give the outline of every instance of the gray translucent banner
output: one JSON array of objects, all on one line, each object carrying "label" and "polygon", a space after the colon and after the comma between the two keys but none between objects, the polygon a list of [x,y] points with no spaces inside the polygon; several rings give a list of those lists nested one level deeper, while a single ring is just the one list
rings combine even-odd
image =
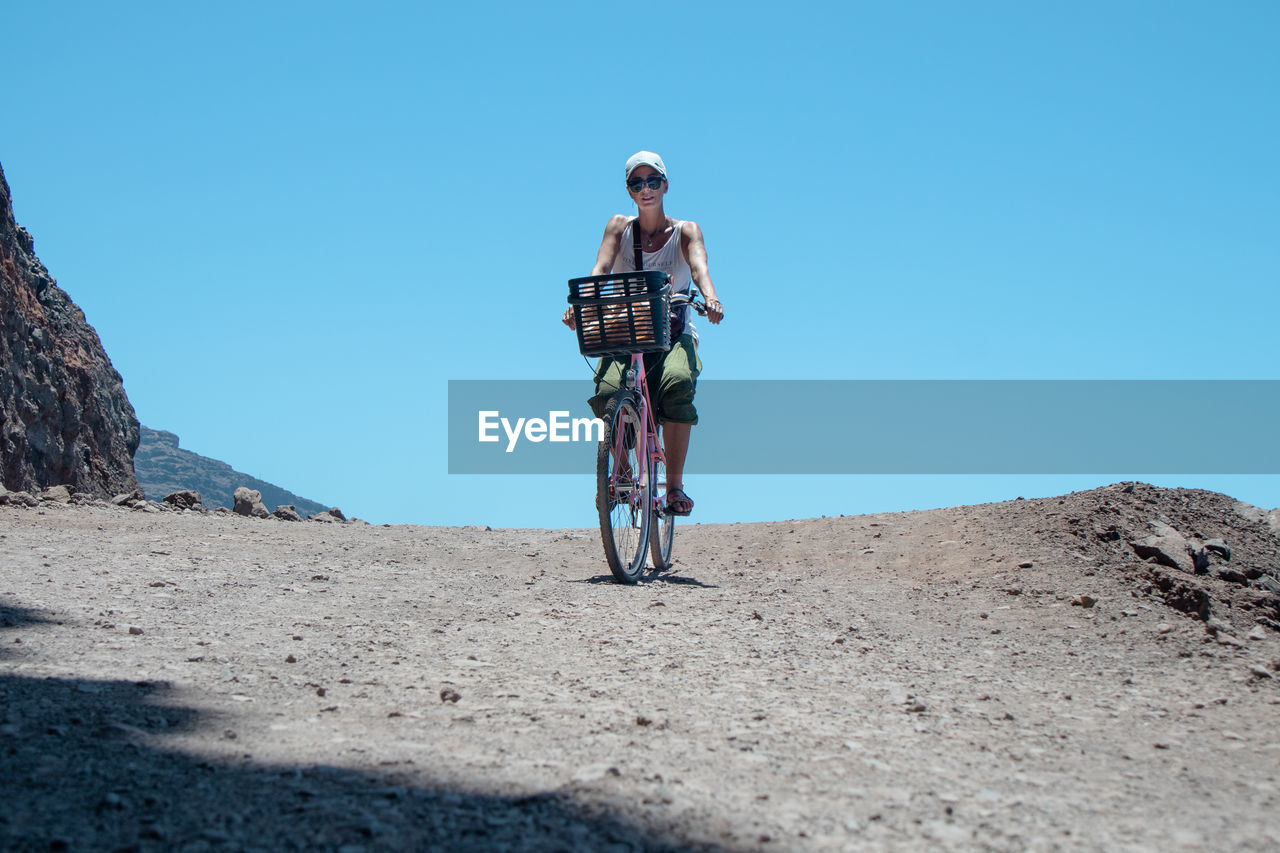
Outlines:
[{"label": "gray translucent banner", "polygon": [[[1280,474],[1280,380],[701,380],[695,397],[700,423],[694,430],[687,470],[694,474]],[[586,474],[594,472],[597,433],[589,432],[591,381],[453,380],[448,387],[448,453],[450,474]]]}]

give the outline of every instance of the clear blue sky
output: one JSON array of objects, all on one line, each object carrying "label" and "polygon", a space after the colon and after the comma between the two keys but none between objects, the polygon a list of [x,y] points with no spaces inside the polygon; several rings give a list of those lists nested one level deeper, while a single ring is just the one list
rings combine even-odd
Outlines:
[{"label": "clear blue sky", "polygon": [[[371,521],[516,526],[592,526],[591,478],[447,476],[444,412],[448,379],[589,378],[570,333],[559,324],[567,278],[588,273],[607,216],[629,210],[621,164],[640,147],[661,152],[671,173],[668,213],[701,223],[727,321],[702,333],[705,378],[1277,378],[1275,322],[1280,313],[1280,5],[1270,2],[687,3],[658,5],[578,3],[12,3],[4,10],[6,85],[0,151],[20,222],[33,233],[38,254],[98,330],[143,424],[179,433],[183,446]],[[696,477],[687,480],[701,521],[754,520],[917,508],[1056,493],[1122,479],[1121,473],[1084,477]],[[1280,476],[1190,476],[1152,481],[1217,489],[1267,507],[1280,505]],[[820,440],[833,428],[815,411],[791,440]],[[1177,417],[1171,412],[1115,412],[1114,417]]]}]

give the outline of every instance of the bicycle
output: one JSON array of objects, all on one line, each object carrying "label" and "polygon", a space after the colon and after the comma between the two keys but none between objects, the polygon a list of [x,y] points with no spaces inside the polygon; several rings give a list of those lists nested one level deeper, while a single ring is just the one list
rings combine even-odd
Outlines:
[{"label": "bicycle", "polygon": [[634,585],[645,567],[646,549],[657,571],[672,566],[675,516],[666,511],[666,463],[648,390],[643,354],[670,349],[670,309],[688,304],[705,317],[706,303],[688,294],[671,294],[668,274],[650,270],[571,279],[569,285],[580,349],[584,356],[630,358],[622,383],[605,407],[603,436],[597,447],[596,498],[605,557],[616,581]]}]

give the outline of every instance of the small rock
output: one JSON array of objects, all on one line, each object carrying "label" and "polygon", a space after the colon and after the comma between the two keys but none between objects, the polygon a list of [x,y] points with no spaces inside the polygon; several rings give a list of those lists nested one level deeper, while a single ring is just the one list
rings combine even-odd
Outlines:
[{"label": "small rock", "polygon": [[130,506],[139,501],[143,501],[145,498],[144,492],[140,488],[128,493],[118,494],[111,499],[111,503],[120,506]]},{"label": "small rock", "polygon": [[300,514],[296,510],[295,505],[279,505],[275,510],[273,514],[277,519],[294,522],[300,522],[303,520]]},{"label": "small rock", "polygon": [[1256,506],[1240,501],[1236,501],[1234,505],[1235,512],[1247,521],[1254,522],[1261,522],[1265,523],[1267,516],[1266,511]]},{"label": "small rock", "polygon": [[620,769],[615,766],[604,764],[594,764],[580,768],[572,777],[574,782],[584,783],[591,782],[609,776],[617,777],[621,775]]},{"label": "small rock", "polygon": [[1280,593],[1280,581],[1268,574],[1262,574],[1253,581],[1253,585],[1259,588],[1275,593]]},{"label": "small rock", "polygon": [[143,635],[145,631],[141,628],[136,626],[132,626],[128,628],[128,633],[131,635]]},{"label": "small rock", "polygon": [[348,520],[340,508],[336,507],[333,507],[328,510],[329,514],[339,521],[343,521],[344,522]]},{"label": "small rock", "polygon": [[1231,558],[1231,550],[1225,541],[1220,538],[1205,540],[1204,548],[1219,555],[1224,559],[1229,561]]},{"label": "small rock", "polygon": [[1248,668],[1250,673],[1257,679],[1272,679],[1274,678],[1273,674],[1263,667],[1258,665],[1250,665]]},{"label": "small rock", "polygon": [[1221,579],[1228,582],[1240,585],[1244,585],[1248,583],[1248,578],[1243,572],[1236,569],[1224,566],[1218,566],[1215,571],[1216,576]]},{"label": "small rock", "polygon": [[285,662],[291,664],[297,662],[296,655],[290,654],[285,658]]},{"label": "small rock", "polygon": [[200,494],[196,491],[192,490],[180,490],[167,495],[162,499],[165,503],[180,509],[190,509],[196,507],[202,506],[202,502]]},{"label": "small rock", "polygon": [[1195,573],[1195,563],[1192,555],[1193,549],[1184,537],[1169,525],[1157,521],[1151,523],[1152,535],[1130,542],[1130,546],[1141,559],[1153,559],[1159,564],[1191,574]]},{"label": "small rock", "polygon": [[1033,561],[1023,561],[1018,564],[1018,568],[1023,569],[1028,569],[1033,567]]},{"label": "small rock", "polygon": [[46,489],[40,495],[40,500],[54,503],[67,504],[71,502],[71,492],[67,486],[63,485],[57,485]]},{"label": "small rock", "polygon": [[261,492],[242,486],[236,489],[233,495],[234,503],[233,510],[236,514],[261,518],[268,518],[272,516],[263,503]]},{"label": "small rock", "polygon": [[1122,539],[1122,534],[1117,525],[1112,524],[1101,530],[1095,528],[1095,534],[1100,541],[1107,542],[1114,542]]},{"label": "small rock", "polygon": [[1086,594],[1081,594],[1075,598],[1070,602],[1072,606],[1076,606],[1088,609],[1093,607],[1097,603],[1097,599],[1090,595]]},{"label": "small rock", "polygon": [[1249,632],[1247,636],[1249,640],[1259,641],[1265,639],[1267,634],[1266,630],[1260,625],[1255,625]]},{"label": "small rock", "polygon": [[1156,629],[1159,634],[1168,634],[1174,630],[1174,626],[1169,623],[1162,623]]},{"label": "small rock", "polygon": [[456,704],[461,698],[461,694],[455,690],[449,688],[445,688],[440,691],[440,698],[442,702],[447,702]]}]

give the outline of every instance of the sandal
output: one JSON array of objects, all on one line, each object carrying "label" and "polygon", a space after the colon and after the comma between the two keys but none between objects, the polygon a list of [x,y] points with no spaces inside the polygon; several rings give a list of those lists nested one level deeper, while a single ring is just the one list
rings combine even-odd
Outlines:
[{"label": "sandal", "polygon": [[665,511],[674,516],[679,516],[683,517],[691,514],[694,504],[693,500],[680,488],[673,488],[668,490]]}]

